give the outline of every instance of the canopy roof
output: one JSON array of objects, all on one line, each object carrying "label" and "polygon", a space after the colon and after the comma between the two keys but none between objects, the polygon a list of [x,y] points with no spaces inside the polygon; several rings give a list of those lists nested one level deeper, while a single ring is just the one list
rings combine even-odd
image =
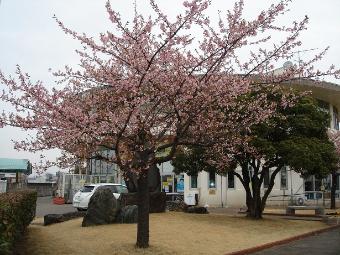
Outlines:
[{"label": "canopy roof", "polygon": [[329,103],[336,107],[339,111],[340,109],[340,86],[336,84],[328,82],[322,81],[316,81],[312,80],[300,79],[301,80],[290,81],[292,82],[285,83],[301,91],[310,91],[312,92],[312,96],[318,99],[320,99]]},{"label": "canopy roof", "polygon": [[0,173],[13,173],[18,172],[26,174],[31,174],[32,172],[32,167],[30,162],[26,159],[16,159],[4,158],[0,158]]}]

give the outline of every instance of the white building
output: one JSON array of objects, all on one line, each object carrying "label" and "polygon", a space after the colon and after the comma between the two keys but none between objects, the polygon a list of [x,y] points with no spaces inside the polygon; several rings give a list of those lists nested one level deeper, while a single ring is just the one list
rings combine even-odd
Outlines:
[{"label": "white building", "polygon": [[[245,199],[246,195],[242,184],[237,177],[231,174],[226,176],[222,176],[215,174],[206,172],[202,172],[195,176],[189,176],[185,174],[184,179],[185,183],[184,198],[196,196],[198,204],[220,207],[220,206],[241,207],[246,205]],[[304,179],[297,173],[286,167],[276,176],[274,187],[268,199],[267,204],[275,204],[279,205],[285,204],[293,197],[294,200],[300,197],[316,203],[322,203],[323,201],[318,199],[322,198],[323,193],[321,190],[323,185],[326,190],[330,189],[331,182],[331,178],[327,178],[323,180],[317,180],[314,176]],[[309,80],[298,80],[300,81],[291,82],[284,85],[290,86],[302,91],[311,91],[313,97],[317,99],[321,107],[331,115],[330,128],[339,130],[339,126],[340,92],[340,86],[331,83],[323,82],[316,82]],[[340,176],[338,177],[337,190],[339,191]],[[265,182],[261,191],[264,192],[266,183]],[[325,195],[330,195],[327,191]],[[240,169],[236,170],[240,172]]]},{"label": "white building", "polygon": [[[220,206],[239,207],[245,206],[245,192],[243,186],[236,176],[232,175],[222,176],[205,172],[198,173],[198,176],[189,176],[185,174],[177,175],[173,174],[173,167],[169,161],[159,165],[161,180],[161,190],[170,193],[184,193],[185,200],[190,204],[195,201],[199,204],[220,207]],[[312,176],[305,180],[297,173],[285,167],[276,177],[273,189],[267,201],[267,204],[281,204],[285,203],[293,197],[294,199],[302,197],[314,202],[323,202],[318,200],[322,197],[321,186],[325,186],[326,190],[331,186],[331,178],[324,180],[318,180]],[[286,83],[281,86],[290,86],[302,91],[311,91],[313,96],[318,100],[321,107],[331,114],[330,127],[339,130],[340,86],[331,83],[323,82],[317,82],[310,80],[297,80],[297,81]],[[109,164],[96,159],[88,161],[86,174],[96,179],[86,179],[86,182],[123,182],[123,179],[116,164]],[[338,177],[337,190],[340,191],[339,185],[340,181]],[[102,151],[107,154],[114,153],[109,151]],[[266,189],[265,183],[262,192]]]}]

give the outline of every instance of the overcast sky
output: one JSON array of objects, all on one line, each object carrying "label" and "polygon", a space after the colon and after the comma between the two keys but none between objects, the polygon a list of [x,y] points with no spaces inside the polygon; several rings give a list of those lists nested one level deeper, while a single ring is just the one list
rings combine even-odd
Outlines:
[{"label": "overcast sky", "polygon": [[[47,86],[52,87],[54,79],[48,69],[56,70],[62,69],[65,64],[77,65],[78,58],[74,51],[79,45],[60,30],[53,18],[54,14],[70,28],[79,32],[85,32],[89,35],[94,36],[111,29],[105,10],[105,0],[2,0],[0,6],[0,69],[7,74],[13,74],[17,63],[24,71],[29,73],[33,80],[43,80]],[[340,0],[294,0],[290,7],[291,12],[281,21],[288,25],[294,20],[300,20],[307,14],[310,18],[309,29],[303,33],[301,39],[303,43],[303,49],[322,48],[330,46],[329,52],[322,62],[317,66],[322,69],[334,64],[340,69]],[[0,157],[19,158],[26,158],[34,162],[38,162],[39,156],[24,152],[18,152],[13,149],[12,139],[24,138],[26,134],[16,129],[6,127],[0,130]],[[266,0],[245,0],[246,17],[256,17],[259,11],[278,1]],[[123,19],[129,20],[133,14],[133,0],[111,0],[113,8],[121,12]],[[157,0],[159,4],[171,18],[181,9],[182,0]],[[232,7],[234,0],[212,0],[213,3],[208,13],[212,19],[216,19],[218,10],[224,11]],[[146,0],[137,0],[137,8],[144,13],[151,13]],[[49,159],[54,160],[59,151],[48,152]],[[300,54],[301,59],[306,58],[315,52],[312,51]],[[0,102],[0,113],[7,106]],[[333,79],[326,78],[326,80],[339,83]]]}]

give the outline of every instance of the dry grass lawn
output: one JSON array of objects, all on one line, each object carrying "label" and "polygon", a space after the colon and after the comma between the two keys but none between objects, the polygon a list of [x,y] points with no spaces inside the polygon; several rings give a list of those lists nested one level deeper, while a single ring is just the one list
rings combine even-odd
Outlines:
[{"label": "dry grass lawn", "polygon": [[326,227],[324,223],[312,221],[296,221],[274,218],[266,218],[260,221],[251,220],[244,217],[234,217],[218,214],[203,215],[169,212],[150,215],[150,248],[145,250],[134,249],[136,234],[136,224],[116,224],[83,228],[81,224],[82,219],[77,219],[66,222],[45,227],[41,225],[42,219],[37,219],[30,225],[27,236],[22,245],[23,254],[38,255],[78,254],[83,255],[91,254],[110,255],[117,254],[121,255],[136,254],[222,254],[278,240]]}]

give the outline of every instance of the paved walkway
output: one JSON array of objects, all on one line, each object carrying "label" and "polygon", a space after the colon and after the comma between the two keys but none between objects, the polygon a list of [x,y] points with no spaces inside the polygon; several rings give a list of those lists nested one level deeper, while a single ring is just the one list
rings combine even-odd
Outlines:
[{"label": "paved walkway", "polygon": [[325,232],[318,235],[312,236],[299,240],[294,241],[286,244],[277,246],[261,251],[251,254],[254,255],[314,255],[340,255],[340,228],[337,228],[330,231]]},{"label": "paved walkway", "polygon": [[42,217],[47,214],[59,214],[76,211],[76,210],[72,205],[72,204],[57,205],[52,203],[52,197],[38,197],[37,201],[36,216],[37,217]]}]

